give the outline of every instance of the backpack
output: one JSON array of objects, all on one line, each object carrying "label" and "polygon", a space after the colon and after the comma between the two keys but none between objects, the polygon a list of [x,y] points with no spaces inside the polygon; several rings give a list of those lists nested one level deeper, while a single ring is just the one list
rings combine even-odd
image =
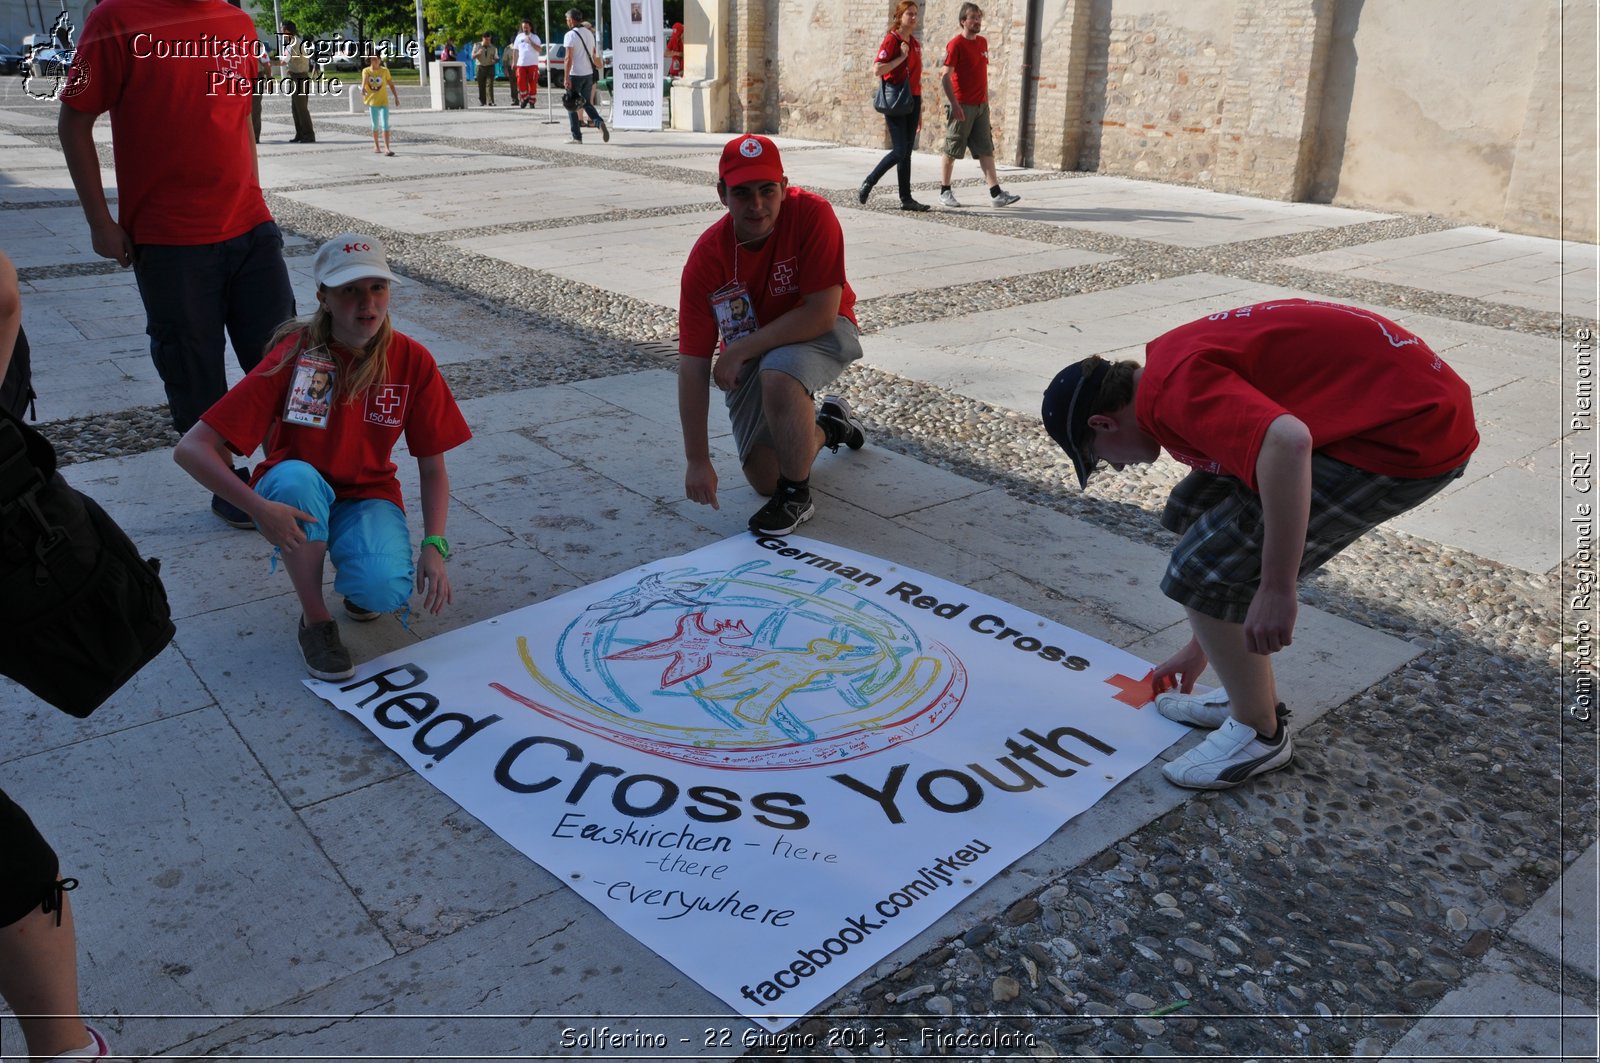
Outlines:
[{"label": "backpack", "polygon": [[56,454],[47,439],[8,411],[0,408],[0,604],[0,675],[8,676],[59,709],[75,717],[85,718],[165,648],[176,633],[157,561],[143,559],[122,529],[91,499],[68,486],[56,471]]},{"label": "backpack", "polygon": [[[32,405],[35,395],[31,382],[30,349],[25,332],[19,327],[12,355],[4,378],[0,380],[0,407],[9,411],[20,419]],[[36,418],[36,409],[32,415]]]}]

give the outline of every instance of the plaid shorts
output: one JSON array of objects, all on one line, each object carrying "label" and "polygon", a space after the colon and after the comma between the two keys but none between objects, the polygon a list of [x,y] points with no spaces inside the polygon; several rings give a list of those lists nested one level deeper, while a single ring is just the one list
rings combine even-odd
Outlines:
[{"label": "plaid shorts", "polygon": [[[1172,490],[1161,518],[1162,526],[1181,535],[1162,581],[1162,593],[1180,604],[1223,622],[1242,623],[1259,586],[1264,527],[1260,497],[1236,477],[1193,471]],[[1300,577],[1314,571],[1371,528],[1426,501],[1464,473],[1467,464],[1427,480],[1395,478],[1365,471],[1320,453],[1312,453],[1312,492],[1305,548],[1299,570]]]}]

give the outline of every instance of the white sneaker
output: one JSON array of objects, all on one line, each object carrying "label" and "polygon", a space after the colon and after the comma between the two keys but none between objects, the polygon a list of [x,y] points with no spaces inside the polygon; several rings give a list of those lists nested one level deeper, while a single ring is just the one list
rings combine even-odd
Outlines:
[{"label": "white sneaker", "polygon": [[1171,691],[1157,695],[1155,699],[1156,708],[1165,718],[1194,727],[1213,729],[1220,727],[1230,716],[1230,706],[1228,692],[1221,687],[1204,695],[1188,694]]},{"label": "white sneaker", "polygon": [[991,201],[994,207],[1005,207],[1020,201],[1020,195],[1007,192],[1003,190],[998,193],[991,196]]},{"label": "white sneaker", "polygon": [[947,208],[959,208],[962,206],[955,196],[952,189],[945,189],[940,192],[940,203]]},{"label": "white sneaker", "polygon": [[62,1063],[62,1061],[87,1060],[99,1060],[103,1063],[130,1063],[126,1058],[111,1056],[109,1046],[105,1038],[93,1026],[86,1026],[86,1030],[92,1037],[91,1043],[82,1048],[53,1057],[45,1063]]},{"label": "white sneaker", "polygon": [[1251,727],[1231,718],[1227,720],[1198,746],[1163,768],[1163,775],[1177,786],[1199,789],[1225,789],[1238,785],[1255,776],[1286,767],[1293,759],[1293,746],[1288,727],[1283,721],[1287,713],[1279,706],[1279,737],[1276,743],[1268,743]]}]

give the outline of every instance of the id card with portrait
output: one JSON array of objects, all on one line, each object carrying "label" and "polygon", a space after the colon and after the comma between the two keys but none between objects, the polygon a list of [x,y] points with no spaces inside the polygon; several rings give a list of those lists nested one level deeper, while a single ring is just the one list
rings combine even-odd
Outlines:
[{"label": "id card with portrait", "polygon": [[717,322],[723,349],[735,341],[758,330],[760,325],[757,319],[747,290],[741,282],[734,280],[712,293],[709,297]]},{"label": "id card with portrait", "polygon": [[303,351],[296,360],[283,415],[284,422],[310,428],[325,429],[328,425],[332,409],[337,368],[331,356],[324,346]]}]

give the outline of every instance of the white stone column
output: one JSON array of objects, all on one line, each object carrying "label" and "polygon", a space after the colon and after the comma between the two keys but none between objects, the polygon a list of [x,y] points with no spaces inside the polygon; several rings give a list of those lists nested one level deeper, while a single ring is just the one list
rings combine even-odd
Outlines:
[{"label": "white stone column", "polygon": [[725,132],[729,129],[730,93],[727,29],[729,0],[685,0],[684,21],[684,77],[674,80],[671,90],[671,128],[688,131]]}]

